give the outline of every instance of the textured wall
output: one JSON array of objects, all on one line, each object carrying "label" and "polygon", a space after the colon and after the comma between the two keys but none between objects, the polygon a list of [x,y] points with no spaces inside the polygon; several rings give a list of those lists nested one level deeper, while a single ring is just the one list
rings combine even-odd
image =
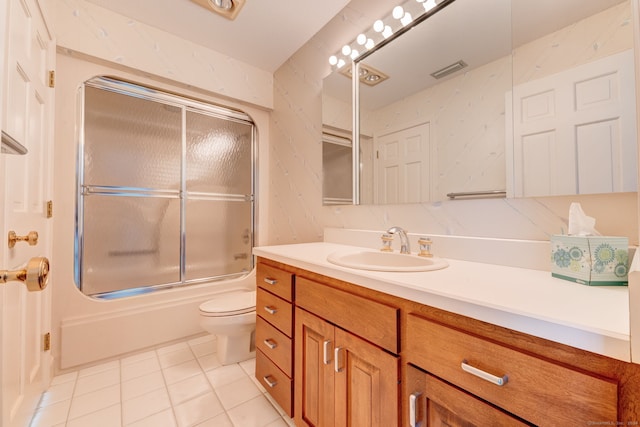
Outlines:
[{"label": "textured wall", "polygon": [[55,16],[57,44],[60,48],[95,57],[153,75],[212,92],[218,95],[268,108],[272,108],[272,75],[265,71],[149,26],[81,0],[57,0],[55,4]]},{"label": "textured wall", "polygon": [[603,234],[627,236],[632,243],[638,243],[637,193],[522,199],[457,200],[408,205],[323,207],[321,203],[322,193],[321,162],[322,80],[330,71],[327,58],[343,44],[351,40],[364,28],[387,11],[383,0],[352,0],[350,4],[315,37],[285,63],[274,75],[274,109],[271,119],[272,136],[270,149],[269,174],[270,197],[268,243],[276,244],[321,240],[324,226],[334,227],[381,230],[393,225],[400,225],[413,232],[420,233],[544,240],[548,240],[550,235],[565,230],[570,202],[579,201],[587,214],[596,218],[596,228]]}]

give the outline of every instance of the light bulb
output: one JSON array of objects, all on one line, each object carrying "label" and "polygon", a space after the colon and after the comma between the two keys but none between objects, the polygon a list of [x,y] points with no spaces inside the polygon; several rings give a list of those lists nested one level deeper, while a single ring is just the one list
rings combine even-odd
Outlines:
[{"label": "light bulb", "polygon": [[359,54],[358,50],[352,49],[354,50],[352,50],[350,55],[352,59],[358,58]]},{"label": "light bulb", "polygon": [[408,12],[407,11],[401,19],[401,22],[403,26],[406,26],[412,22],[412,17],[410,13]]},{"label": "light bulb", "polygon": [[365,44],[365,48],[369,50],[370,49],[371,49],[375,46],[375,42],[370,38],[368,38],[366,43]]},{"label": "light bulb", "polygon": [[404,15],[404,8],[403,10],[402,6],[397,6],[393,8],[392,14],[393,18],[397,19],[401,19]]},{"label": "light bulb", "polygon": [[349,45],[344,45],[341,51],[343,55],[348,56],[350,55],[351,51],[351,49]]},{"label": "light bulb", "polygon": [[374,22],[373,27],[374,31],[379,33],[383,31],[385,26],[384,27],[384,23],[382,20],[378,20]]},{"label": "light bulb", "polygon": [[356,41],[359,45],[365,45],[367,39],[366,35],[361,33],[361,34],[358,35]]},{"label": "light bulb", "polygon": [[330,56],[329,61],[330,65],[336,65],[338,63],[338,59],[335,55],[331,55],[333,56]]},{"label": "light bulb", "polygon": [[436,3],[435,0],[426,0],[423,4],[424,9],[428,12],[429,11],[435,7],[436,7]]},{"label": "light bulb", "polygon": [[385,39],[389,37],[393,34],[393,31],[390,26],[386,25],[384,28],[384,31],[383,29],[382,34]]},{"label": "light bulb", "polygon": [[339,59],[336,66],[338,67],[336,68],[341,68],[345,65],[345,61],[343,59]]}]

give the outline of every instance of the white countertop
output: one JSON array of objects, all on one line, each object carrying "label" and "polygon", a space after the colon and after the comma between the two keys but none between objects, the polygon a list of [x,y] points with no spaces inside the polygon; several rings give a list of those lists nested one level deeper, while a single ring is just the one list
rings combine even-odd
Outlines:
[{"label": "white countertop", "polygon": [[252,251],[255,255],[375,290],[522,332],[625,361],[630,361],[629,292],[626,286],[588,286],[551,277],[551,272],[448,259],[449,267],[441,270],[422,272],[383,272],[360,270],[337,266],[327,261],[327,256],[336,251],[364,248],[333,243],[320,242],[312,243],[257,247]]}]

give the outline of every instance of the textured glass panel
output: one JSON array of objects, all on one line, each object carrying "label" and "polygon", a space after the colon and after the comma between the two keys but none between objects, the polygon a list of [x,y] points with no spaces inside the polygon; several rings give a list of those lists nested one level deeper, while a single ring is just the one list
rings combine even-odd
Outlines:
[{"label": "textured glass panel", "polygon": [[83,276],[82,289],[84,293],[89,295],[111,291],[180,281],[179,265],[180,255],[180,199],[103,196],[93,195],[84,197],[84,231]]},{"label": "textured glass panel", "polygon": [[187,191],[195,192],[249,195],[252,191],[251,183],[252,157],[252,125],[210,116],[188,110],[186,119],[187,125],[187,162],[186,166],[187,182]]},{"label": "textured glass panel", "polygon": [[168,189],[179,189],[181,172],[181,137],[182,116],[180,108],[152,101],[87,86],[85,90],[84,160],[85,164],[84,185],[134,187]]},{"label": "textured glass panel", "polygon": [[325,202],[336,201],[349,202],[352,198],[352,147],[340,145],[327,142],[323,142],[323,197]]},{"label": "textured glass panel", "polygon": [[224,275],[249,271],[252,267],[251,211],[251,202],[196,200],[188,200],[186,208],[186,280]]}]

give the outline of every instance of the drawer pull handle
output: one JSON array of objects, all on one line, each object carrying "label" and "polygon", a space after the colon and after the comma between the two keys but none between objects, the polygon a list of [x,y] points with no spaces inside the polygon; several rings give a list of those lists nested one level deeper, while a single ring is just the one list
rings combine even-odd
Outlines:
[{"label": "drawer pull handle", "polygon": [[277,343],[272,339],[269,338],[264,340],[264,344],[270,348],[270,349],[274,349],[277,347]]},{"label": "drawer pull handle", "polygon": [[325,340],[323,344],[323,361],[325,365],[329,365],[331,362],[331,358],[330,356],[331,352],[330,348],[331,344],[331,340]]},{"label": "drawer pull handle", "polygon": [[273,388],[278,384],[277,380],[270,375],[266,375],[268,376],[264,376],[263,379],[267,385],[271,388]]},{"label": "drawer pull handle", "polygon": [[265,283],[272,285],[276,285],[278,283],[277,279],[269,278],[270,277],[265,277],[264,280]]},{"label": "drawer pull handle", "polygon": [[336,347],[334,351],[334,369],[336,373],[339,373],[343,371],[343,368],[341,367],[340,358],[340,353],[342,349],[341,347]]},{"label": "drawer pull handle", "polygon": [[421,421],[418,421],[417,402],[422,393],[417,392],[413,393],[409,396],[409,423],[410,427],[419,427]]},{"label": "drawer pull handle", "polygon": [[462,360],[461,367],[464,371],[490,382],[496,385],[501,386],[505,385],[508,380],[508,376],[504,375],[503,377],[499,377],[479,369],[468,364],[466,360]]},{"label": "drawer pull handle", "polygon": [[278,312],[276,311],[278,311],[276,307],[272,306],[265,306],[264,308],[265,312],[266,310],[269,314],[274,315]]}]

